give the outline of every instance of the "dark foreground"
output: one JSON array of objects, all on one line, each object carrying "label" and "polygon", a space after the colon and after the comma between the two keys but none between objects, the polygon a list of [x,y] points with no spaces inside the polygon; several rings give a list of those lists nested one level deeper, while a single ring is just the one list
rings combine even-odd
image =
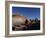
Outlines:
[{"label": "dark foreground", "polygon": [[[16,26],[16,25],[13,27],[12,28],[13,31],[17,31],[20,30],[18,31],[25,30],[40,30],[40,22],[36,23],[27,25],[22,25],[24,26],[20,25]],[[21,26],[23,27],[20,27]]]}]

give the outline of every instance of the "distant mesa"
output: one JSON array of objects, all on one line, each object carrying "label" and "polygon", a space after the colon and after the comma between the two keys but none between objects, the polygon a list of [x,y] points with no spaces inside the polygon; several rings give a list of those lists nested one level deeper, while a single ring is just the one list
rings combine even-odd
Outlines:
[{"label": "distant mesa", "polygon": [[12,24],[15,25],[27,24],[33,24],[38,23],[38,19],[36,18],[35,20],[27,19],[28,18],[18,13],[13,13],[12,16]]}]

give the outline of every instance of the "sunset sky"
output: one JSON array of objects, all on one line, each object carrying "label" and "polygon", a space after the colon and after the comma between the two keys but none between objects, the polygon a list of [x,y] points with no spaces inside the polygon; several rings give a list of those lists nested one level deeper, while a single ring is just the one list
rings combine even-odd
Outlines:
[{"label": "sunset sky", "polygon": [[18,11],[19,14],[24,16],[28,18],[29,19],[35,19],[37,17],[39,20],[40,16],[40,8],[35,8],[29,7],[31,8],[27,7],[12,7],[12,13],[17,13]]}]

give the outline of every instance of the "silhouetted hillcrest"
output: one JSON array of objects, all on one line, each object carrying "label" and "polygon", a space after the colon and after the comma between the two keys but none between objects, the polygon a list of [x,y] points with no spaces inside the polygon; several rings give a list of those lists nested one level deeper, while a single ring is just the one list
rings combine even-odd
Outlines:
[{"label": "silhouetted hillcrest", "polygon": [[13,14],[12,17],[12,27],[13,25],[12,29],[13,31],[20,30],[40,30],[40,20],[38,18],[32,19],[27,19],[27,17],[20,15]]}]

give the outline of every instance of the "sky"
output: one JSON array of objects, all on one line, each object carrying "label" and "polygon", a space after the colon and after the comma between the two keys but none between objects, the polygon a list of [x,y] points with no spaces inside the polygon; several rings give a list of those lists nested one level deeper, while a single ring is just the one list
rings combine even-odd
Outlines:
[{"label": "sky", "polygon": [[36,18],[40,19],[40,8],[35,8],[29,7],[31,8],[27,7],[12,7],[12,13],[17,13],[17,12],[22,15],[28,18],[29,19],[34,19]]}]

